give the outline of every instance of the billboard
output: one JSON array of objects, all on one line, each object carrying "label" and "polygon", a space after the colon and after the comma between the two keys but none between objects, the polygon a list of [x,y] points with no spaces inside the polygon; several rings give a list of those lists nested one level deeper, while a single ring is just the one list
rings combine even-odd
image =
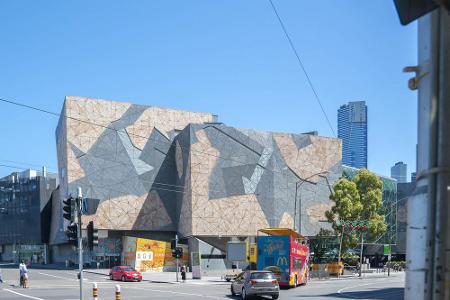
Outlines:
[{"label": "billboard", "polygon": [[[175,271],[176,267],[176,259],[172,257],[172,252],[170,242],[140,238],[128,237],[124,237],[124,260],[128,265],[132,266],[137,270],[143,272],[151,271],[156,272],[171,271]],[[189,264],[189,259],[188,246],[180,244],[178,246],[183,248],[183,257],[179,260],[180,266]]]}]

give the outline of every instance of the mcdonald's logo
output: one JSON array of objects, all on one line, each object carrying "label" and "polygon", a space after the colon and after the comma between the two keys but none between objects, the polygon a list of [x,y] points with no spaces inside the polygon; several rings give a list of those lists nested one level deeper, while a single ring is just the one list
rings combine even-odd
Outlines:
[{"label": "mcdonald's logo", "polygon": [[277,266],[281,266],[286,265],[287,267],[288,263],[287,258],[283,256],[280,256],[277,261]]}]

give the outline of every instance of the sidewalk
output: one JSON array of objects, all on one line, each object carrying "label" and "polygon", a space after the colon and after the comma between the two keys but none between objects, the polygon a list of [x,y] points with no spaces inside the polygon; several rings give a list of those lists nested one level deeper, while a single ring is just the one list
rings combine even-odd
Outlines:
[{"label": "sidewalk", "polygon": [[[176,284],[181,283],[181,273],[178,274],[179,278],[179,282],[176,281],[176,272],[142,272],[143,281],[146,281],[156,283],[161,283]],[[192,279],[192,273],[188,272],[190,273],[186,273],[186,279],[185,283],[196,284],[229,284],[229,283],[219,277],[212,277],[210,276],[206,277],[202,277],[202,279]],[[83,272],[89,273],[108,276],[110,269],[87,269]]]}]

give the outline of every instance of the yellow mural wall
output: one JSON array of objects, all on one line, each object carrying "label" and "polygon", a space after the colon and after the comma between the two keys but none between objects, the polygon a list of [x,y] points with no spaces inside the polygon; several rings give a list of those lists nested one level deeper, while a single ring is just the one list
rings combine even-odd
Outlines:
[{"label": "yellow mural wall", "polygon": [[[175,271],[176,267],[176,259],[172,257],[172,251],[170,247],[170,242],[169,242],[139,238],[135,238],[135,253],[130,253],[133,251],[129,251],[126,253],[126,257],[135,256],[134,267],[137,270],[143,272],[151,271],[155,272],[170,271]],[[186,265],[187,266],[189,262],[189,254],[187,245],[182,245],[178,245],[183,248],[183,257],[179,261],[180,266]],[[133,239],[128,239],[129,243],[133,241]]]}]

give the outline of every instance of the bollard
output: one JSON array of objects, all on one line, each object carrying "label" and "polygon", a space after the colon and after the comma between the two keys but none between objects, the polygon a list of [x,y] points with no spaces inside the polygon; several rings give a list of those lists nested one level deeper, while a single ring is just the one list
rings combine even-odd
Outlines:
[{"label": "bollard", "polygon": [[97,283],[94,282],[93,285],[93,298],[94,300],[98,300],[98,292]]},{"label": "bollard", "polygon": [[121,292],[120,285],[116,285],[115,288],[115,300],[121,300]]}]

